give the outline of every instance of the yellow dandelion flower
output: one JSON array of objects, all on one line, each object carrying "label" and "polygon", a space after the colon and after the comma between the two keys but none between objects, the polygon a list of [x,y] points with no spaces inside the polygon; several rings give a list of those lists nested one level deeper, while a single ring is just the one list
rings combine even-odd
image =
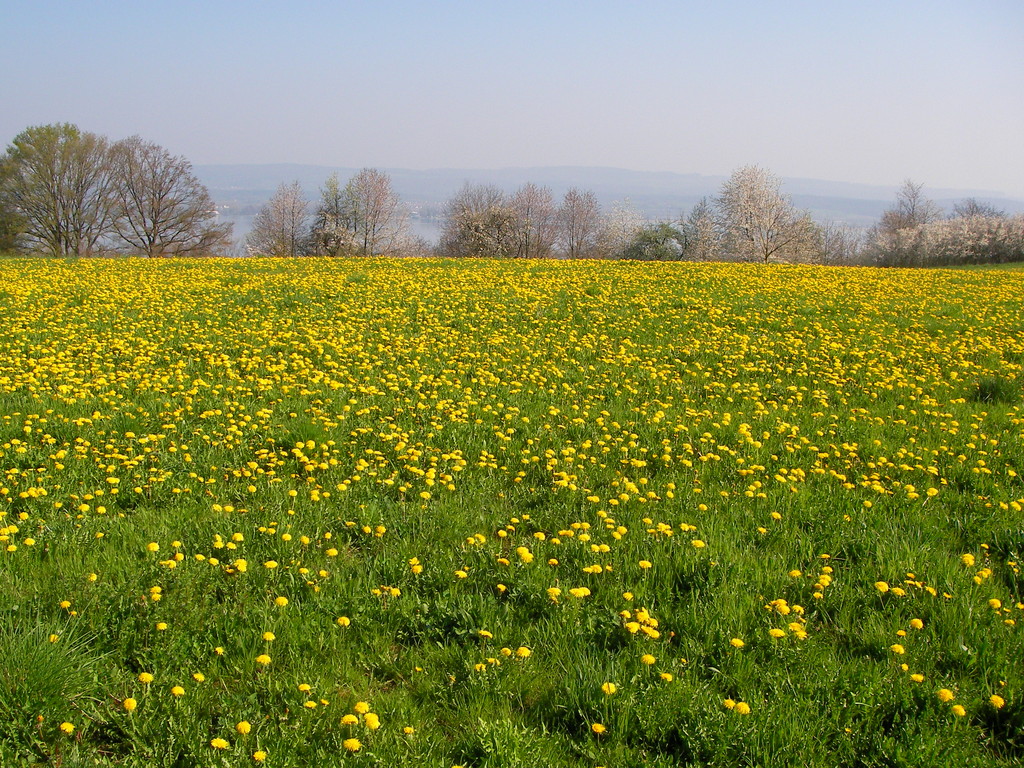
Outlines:
[{"label": "yellow dandelion flower", "polygon": [[734,711],[740,715],[745,715],[750,714],[751,710],[750,706],[744,702],[738,702],[735,707]]},{"label": "yellow dandelion flower", "polygon": [[954,693],[949,689],[943,688],[938,691],[937,695],[940,700],[945,703],[950,701],[954,699],[955,697]]},{"label": "yellow dandelion flower", "polygon": [[122,705],[125,710],[129,712],[133,712],[137,708],[138,704],[135,698],[130,697],[123,700]]},{"label": "yellow dandelion flower", "polygon": [[605,725],[596,722],[591,725],[592,732],[599,735],[605,733],[607,729]]},{"label": "yellow dandelion flower", "polygon": [[602,684],[601,689],[606,695],[610,696],[615,694],[618,690],[616,684],[610,682],[606,682]]},{"label": "yellow dandelion flower", "polygon": [[999,709],[1003,708],[1006,702],[1001,696],[997,695],[993,695],[989,697],[989,701],[994,708]]},{"label": "yellow dandelion flower", "polygon": [[643,654],[640,659],[642,663],[648,666],[654,665],[657,661],[656,657],[650,654]]},{"label": "yellow dandelion flower", "polygon": [[69,722],[62,722],[59,727],[62,732],[68,735],[73,734],[75,730],[75,726]]},{"label": "yellow dandelion flower", "polygon": [[966,712],[965,708],[961,705],[957,704],[958,705],[953,705],[951,709],[952,713],[958,717],[962,717],[966,716]]},{"label": "yellow dandelion flower", "polygon": [[214,749],[222,750],[226,749],[230,746],[228,741],[222,738],[217,738],[211,739],[210,744]]},{"label": "yellow dandelion flower", "polygon": [[361,749],[362,745],[358,739],[354,738],[348,738],[343,741],[343,745],[344,749],[348,751],[353,753],[357,752]]},{"label": "yellow dandelion flower", "polygon": [[730,645],[735,648],[739,649],[744,647],[745,643],[742,639],[734,637],[735,638],[730,639]]}]

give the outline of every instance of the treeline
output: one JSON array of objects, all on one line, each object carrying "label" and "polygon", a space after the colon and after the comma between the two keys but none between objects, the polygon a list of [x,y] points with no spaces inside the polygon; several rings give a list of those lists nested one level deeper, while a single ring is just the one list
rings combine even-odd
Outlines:
[{"label": "treeline", "polygon": [[604,211],[593,192],[572,188],[558,201],[549,188],[527,183],[511,194],[493,186],[468,183],[444,205],[439,242],[433,247],[409,235],[405,211],[384,172],[366,168],[342,186],[333,176],[321,190],[319,204],[312,209],[298,183],[283,185],[257,216],[255,228],[247,240],[247,251],[254,255],[438,255],[454,258],[516,258],[623,259],[657,261],[741,261],[890,266],[933,266],[1024,261],[1024,217],[1014,217],[970,199],[957,204],[949,217],[923,195],[921,185],[905,182],[893,205],[871,229],[858,229],[839,222],[819,222],[797,208],[781,190],[781,179],[763,169],[750,165],[734,172],[714,197],[705,198],[680,219],[650,222],[625,203]]},{"label": "treeline", "polygon": [[248,255],[281,257],[316,256],[429,255],[430,244],[410,236],[406,209],[393,189],[389,175],[376,169],[363,169],[343,185],[334,173],[321,188],[316,206],[312,207],[298,182],[281,185],[269,201],[258,211],[244,245]]},{"label": "treeline", "polygon": [[1004,212],[969,198],[955,205],[950,215],[946,216],[938,205],[924,196],[922,185],[907,181],[898,192],[896,204],[885,212],[879,222],[868,233],[863,251],[863,263],[881,266],[910,267],[943,266],[994,263],[1024,262],[1024,215],[1008,216]]},{"label": "treeline", "polygon": [[[256,216],[243,246],[250,256],[425,256],[511,258],[627,259],[669,261],[741,261],[894,266],[937,266],[1024,261],[1024,216],[1011,216],[973,200],[961,201],[948,216],[923,194],[922,186],[909,181],[897,192],[895,203],[869,231],[836,222],[820,222],[793,206],[776,175],[754,165],[737,169],[714,196],[705,198],[679,219],[651,222],[625,203],[604,211],[593,192],[572,188],[558,201],[549,188],[527,183],[511,194],[492,186],[468,183],[444,205],[440,241],[434,246],[410,234],[407,211],[384,171],[365,168],[344,183],[334,174],[311,203],[298,183],[283,184]],[[60,256],[82,256],[124,253],[154,257],[221,255],[232,249],[231,226],[218,223],[214,203],[186,160],[136,136],[115,142],[68,124],[31,127],[17,136],[0,160],[0,251],[18,249]]]},{"label": "treeline", "polygon": [[557,258],[584,259],[809,261],[819,259],[823,248],[832,248],[834,261],[840,245],[853,239],[842,240],[840,229],[817,226],[806,212],[797,211],[779,190],[779,179],[753,166],[736,171],[716,198],[704,200],[682,221],[650,223],[626,203],[604,211],[593,192],[572,187],[557,201],[549,188],[527,183],[511,194],[493,186],[468,183],[444,205],[439,243],[434,247],[409,236],[406,214],[385,172],[365,168],[343,186],[334,175],[320,191],[318,204],[311,206],[298,182],[282,185],[257,215],[245,249],[252,255],[292,256],[313,255],[419,255],[430,253],[453,258]]},{"label": "treeline", "polygon": [[196,179],[189,161],[137,136],[115,141],[66,123],[28,128],[17,136],[0,159],[0,250],[23,250],[57,256],[94,256],[120,253],[139,254],[151,257],[216,255],[227,252],[232,244],[232,226],[218,223],[215,205],[206,188]]}]

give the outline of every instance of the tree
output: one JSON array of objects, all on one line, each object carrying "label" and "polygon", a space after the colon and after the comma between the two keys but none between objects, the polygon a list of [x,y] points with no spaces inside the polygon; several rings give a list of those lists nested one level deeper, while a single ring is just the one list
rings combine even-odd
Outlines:
[{"label": "tree", "polygon": [[392,188],[389,175],[376,169],[364,168],[351,179],[345,187],[344,196],[348,223],[354,234],[354,245],[358,254],[365,256],[377,255],[393,251],[405,235],[406,219],[399,198]]},{"label": "tree", "polygon": [[24,240],[29,244],[53,255],[66,256],[90,255],[98,250],[104,238],[110,234],[117,208],[117,199],[111,167],[109,142],[101,136],[81,131],[71,123],[29,127],[17,136],[7,150],[6,161],[9,167],[3,187],[3,198],[22,223]]},{"label": "tree", "polygon": [[333,173],[327,180],[321,190],[321,199],[316,212],[311,232],[311,245],[313,252],[319,255],[341,256],[353,253],[355,249],[355,236],[354,227],[350,221],[345,188],[341,187],[337,174]]},{"label": "tree", "polygon": [[308,205],[299,181],[288,184],[281,184],[275,194],[260,210],[255,217],[252,230],[246,238],[245,246],[248,254],[281,257],[294,257],[307,253],[309,241]]},{"label": "tree", "polygon": [[183,157],[174,157],[164,148],[135,136],[115,144],[112,150],[114,187],[120,209],[114,223],[115,235],[131,249],[149,257],[206,255],[225,251],[230,245],[232,225],[216,223],[217,212],[208,191],[193,174],[191,163]]},{"label": "tree", "polygon": [[976,216],[990,218],[1006,218],[1006,212],[986,203],[983,203],[972,197],[963,200],[955,204],[950,218],[968,218]]},{"label": "tree", "polygon": [[682,232],[669,222],[648,223],[636,231],[628,247],[620,254],[621,258],[646,261],[675,261],[680,260],[684,252],[682,241]]},{"label": "tree", "polygon": [[4,192],[14,173],[14,164],[6,157],[0,157],[0,253],[18,248],[20,237],[24,229],[24,223],[15,206],[7,197]]},{"label": "tree", "polygon": [[923,185],[907,179],[897,192],[895,205],[883,212],[881,219],[877,227],[879,231],[886,233],[893,233],[899,230],[917,228],[942,219],[942,212],[938,205],[923,195]]},{"label": "tree", "polygon": [[720,259],[722,255],[722,238],[720,229],[712,202],[706,196],[697,203],[680,226],[682,248],[683,248],[682,258],[691,261],[711,261]]},{"label": "tree", "polygon": [[440,253],[453,257],[490,257],[505,258],[516,255],[517,249],[518,217],[501,191],[496,187],[484,185],[474,185],[467,182],[461,190],[445,204],[442,227],[438,249]]},{"label": "tree", "polygon": [[907,179],[897,192],[895,205],[884,211],[879,221],[871,230],[868,237],[868,258],[877,264],[891,266],[920,266],[928,260],[930,248],[927,242],[925,228],[943,219],[941,209],[923,194],[923,185]]},{"label": "tree", "polygon": [[862,248],[864,232],[844,224],[828,221],[816,227],[816,249],[815,262],[823,265],[854,264],[859,261]]},{"label": "tree", "polygon": [[557,236],[557,213],[550,188],[540,187],[528,182],[513,195],[508,204],[515,216],[515,251],[513,255],[520,258],[546,258],[550,256]]},{"label": "tree", "polygon": [[927,267],[969,264],[1002,263],[1024,261],[1024,216],[992,216],[973,215],[937,220],[915,227],[906,227],[893,232],[876,232],[869,253],[872,262],[880,266]]},{"label": "tree", "polygon": [[404,248],[408,239],[406,217],[399,198],[392,189],[389,175],[376,169],[363,169],[341,187],[336,174],[331,175],[321,190],[321,200],[316,212],[312,229],[312,245],[314,252],[333,256],[350,255],[368,256],[394,252]]},{"label": "tree", "polygon": [[624,255],[634,241],[638,232],[646,225],[643,216],[627,201],[615,203],[610,211],[603,217],[599,239],[601,252],[611,258],[631,258]]},{"label": "tree", "polygon": [[795,260],[806,258],[812,245],[813,224],[807,214],[796,210],[788,197],[782,194],[780,178],[756,166],[746,166],[735,171],[723,185],[715,204],[726,248],[734,257],[749,261]]},{"label": "tree", "polygon": [[574,187],[566,192],[559,210],[560,238],[565,252],[569,259],[593,257],[598,254],[599,237],[601,229],[601,208],[595,196],[591,191],[582,191]]}]

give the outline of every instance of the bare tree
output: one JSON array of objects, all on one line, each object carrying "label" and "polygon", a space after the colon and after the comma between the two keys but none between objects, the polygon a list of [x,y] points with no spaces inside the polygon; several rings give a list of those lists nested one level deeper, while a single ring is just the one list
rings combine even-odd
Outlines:
[{"label": "bare tree", "polygon": [[908,179],[897,192],[895,206],[886,210],[883,214],[877,228],[882,232],[893,233],[902,229],[910,229],[923,226],[942,219],[942,212],[939,206],[925,196],[923,192],[923,184],[916,183]]},{"label": "bare tree", "polygon": [[560,238],[566,255],[570,258],[585,258],[597,256],[601,227],[601,208],[595,196],[591,191],[582,191],[574,187],[566,192],[559,210]]},{"label": "bare tree", "polygon": [[439,253],[454,257],[489,257],[506,258],[516,255],[517,216],[501,191],[496,186],[474,185],[467,182],[461,190],[445,204],[441,236],[438,247]]},{"label": "bare tree", "polygon": [[104,238],[109,235],[117,204],[110,167],[109,143],[104,137],[81,131],[72,124],[56,124],[28,128],[16,137],[7,151],[6,160],[8,167],[2,193],[9,208],[15,212],[23,228],[23,236],[27,243],[53,255],[65,256],[90,255],[98,250]]},{"label": "bare tree", "polygon": [[858,230],[848,225],[832,221],[828,221],[816,227],[817,242],[814,262],[825,265],[856,264],[860,259],[864,236],[864,230]]},{"label": "bare tree", "polygon": [[697,203],[680,226],[682,246],[683,248],[682,259],[693,261],[712,261],[722,258],[722,236],[711,201],[705,197]]},{"label": "bare tree", "polygon": [[971,197],[963,200],[955,204],[950,218],[967,218],[979,216],[989,218],[1006,218],[1006,212],[995,207],[995,206],[979,201],[975,198]]},{"label": "bare tree", "polygon": [[191,163],[185,158],[172,156],[164,148],[135,136],[114,144],[112,153],[115,187],[119,208],[114,228],[117,237],[131,249],[149,257],[209,255],[224,252],[230,247],[231,224],[217,224],[217,212],[208,191],[193,173]]},{"label": "bare tree", "polygon": [[308,249],[309,236],[308,219],[308,203],[299,182],[288,184],[281,184],[275,194],[260,210],[255,217],[252,230],[247,237],[245,246],[248,253],[254,255],[294,257],[305,254]]},{"label": "bare tree", "polygon": [[806,257],[812,245],[813,224],[807,214],[796,210],[788,197],[780,193],[781,181],[773,174],[756,166],[746,166],[735,171],[723,185],[715,203],[727,250],[736,258],[767,263],[773,260],[798,260]]},{"label": "bare tree", "polygon": [[354,245],[357,253],[364,256],[377,255],[394,251],[405,235],[406,217],[397,194],[393,191],[389,175],[376,169],[364,168],[350,180],[344,190],[347,223],[354,235]]},{"label": "bare tree", "polygon": [[515,215],[516,232],[515,237],[515,256],[521,258],[548,258],[551,254],[557,234],[557,213],[550,188],[540,187],[528,182],[521,187],[509,201],[509,206]]},{"label": "bare tree", "polygon": [[363,169],[341,187],[336,174],[331,175],[321,190],[321,199],[315,215],[312,230],[312,245],[314,252],[331,256],[352,255],[368,256],[401,251],[409,241],[405,212],[397,195],[392,189],[389,175],[376,169]]}]

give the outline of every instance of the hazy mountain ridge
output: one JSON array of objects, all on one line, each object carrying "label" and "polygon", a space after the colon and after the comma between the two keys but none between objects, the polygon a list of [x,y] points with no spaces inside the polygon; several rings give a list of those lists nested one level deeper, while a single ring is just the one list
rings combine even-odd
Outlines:
[{"label": "hazy mountain ridge", "polygon": [[[557,199],[572,186],[593,191],[603,205],[626,200],[651,220],[677,218],[705,196],[716,195],[726,176],[638,171],[613,167],[550,167],[487,169],[384,169],[391,177],[394,189],[409,206],[428,215],[439,211],[443,203],[468,182],[494,185],[509,192],[528,182],[550,187]],[[236,210],[261,206],[281,184],[298,180],[312,200],[332,172],[344,181],[361,169],[284,163],[280,164],[224,164],[195,166],[195,171],[221,207]],[[784,178],[782,188],[799,208],[809,210],[816,219],[843,221],[856,226],[870,226],[895,199],[897,187],[801,178]],[[925,188],[925,193],[948,211],[958,201],[971,196],[1010,213],[1024,213],[1024,202],[991,190]]]}]

